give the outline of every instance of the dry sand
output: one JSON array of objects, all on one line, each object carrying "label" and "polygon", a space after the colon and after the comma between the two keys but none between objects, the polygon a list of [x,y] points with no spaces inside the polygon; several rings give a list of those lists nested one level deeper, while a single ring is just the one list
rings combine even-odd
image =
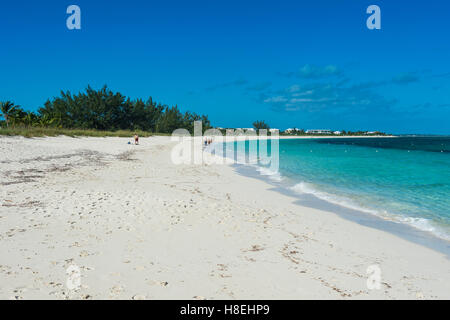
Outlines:
[{"label": "dry sand", "polygon": [[[128,145],[125,138],[34,138],[0,137],[0,299],[323,299],[450,299],[450,262],[444,255],[385,232],[345,220],[333,213],[299,206],[293,198],[274,191],[265,182],[237,174],[230,165],[175,165],[169,160],[173,144],[168,137],[143,138],[140,146]],[[367,270],[370,265],[379,265],[381,272],[381,289],[367,289]],[[80,285],[71,290],[66,285],[76,283],[78,273],[67,275],[68,267],[79,272]]]}]

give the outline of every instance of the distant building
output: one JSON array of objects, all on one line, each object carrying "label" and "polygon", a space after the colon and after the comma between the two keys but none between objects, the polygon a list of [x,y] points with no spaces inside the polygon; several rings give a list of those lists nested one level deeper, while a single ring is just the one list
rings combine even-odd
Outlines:
[{"label": "distant building", "polygon": [[273,133],[278,132],[279,132],[279,129],[273,128],[274,129],[269,129],[269,132]]},{"label": "distant building", "polygon": [[300,131],[296,128],[289,128],[284,131],[286,133],[292,133],[298,131]]},{"label": "distant building", "polygon": [[342,134],[342,132],[340,131],[334,131],[333,134],[338,135]]},{"label": "distant building", "polygon": [[236,128],[233,130],[237,131],[250,132],[255,132],[257,131],[253,128]]},{"label": "distant building", "polygon": [[321,129],[316,129],[312,130],[307,130],[306,133],[309,134],[332,134],[332,131],[331,130]]}]

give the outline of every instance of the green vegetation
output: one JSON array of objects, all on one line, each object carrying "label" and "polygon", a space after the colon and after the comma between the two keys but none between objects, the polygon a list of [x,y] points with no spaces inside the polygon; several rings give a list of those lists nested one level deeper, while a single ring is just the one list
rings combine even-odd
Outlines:
[{"label": "green vegetation", "polygon": [[256,121],[253,123],[253,127],[258,131],[261,129],[264,129],[269,130],[270,128],[268,124],[264,121]]},{"label": "green vegetation", "polygon": [[9,125],[9,119],[15,115],[17,111],[17,107],[19,106],[14,106],[14,103],[10,102],[12,101],[7,101],[5,102],[0,102],[0,110],[2,114],[5,119],[6,127],[10,126]]},{"label": "green vegetation", "polygon": [[170,135],[166,133],[154,133],[146,131],[137,130],[137,131],[124,130],[112,131],[106,131],[87,129],[66,129],[62,128],[40,127],[18,127],[10,128],[0,127],[0,135],[13,136],[35,137],[56,136],[63,135],[73,137],[87,136],[94,137],[130,137],[137,133],[141,137],[148,137],[154,135]]},{"label": "green vegetation", "polygon": [[[129,137],[136,133],[143,137],[147,137],[156,134],[171,134],[175,129],[184,128],[193,134],[194,126],[194,121],[201,121],[203,131],[212,128],[207,116],[188,112],[182,113],[176,105],[171,107],[154,102],[151,97],[146,101],[140,99],[132,100],[119,93],[114,93],[105,86],[99,90],[95,90],[88,86],[84,92],[73,95],[69,92],[61,92],[60,96],[46,101],[43,107],[39,108],[37,112],[26,111],[10,101],[0,102],[0,116],[5,120],[0,120],[0,135],[19,135],[27,137],[64,135],[71,136],[84,136],[105,137],[110,136]],[[388,135],[381,132],[373,132],[359,131],[353,132],[344,130],[338,134],[333,135],[349,136],[374,135]],[[311,134],[302,129],[293,129],[279,133],[283,135],[315,136],[322,136],[325,134]],[[262,129],[270,130],[269,124],[264,121],[255,121],[253,125],[257,132]],[[225,135],[226,129],[220,128],[221,132]]]},{"label": "green vegetation", "polygon": [[73,96],[69,91],[61,92],[61,96],[48,100],[36,113],[24,111],[20,106],[16,106],[10,101],[0,103],[1,114],[5,120],[0,122],[0,135],[47,136],[63,135],[76,136],[130,136],[136,132],[142,136],[148,136],[156,133],[161,134],[170,134],[176,129],[181,128],[188,129],[192,134],[194,121],[201,121],[203,130],[211,128],[210,122],[207,116],[188,112],[182,113],[177,106],[170,107],[153,101],[151,97],[146,101],[140,99],[132,100],[119,93],[114,93],[105,86],[99,90],[95,90],[88,86],[85,92]]}]

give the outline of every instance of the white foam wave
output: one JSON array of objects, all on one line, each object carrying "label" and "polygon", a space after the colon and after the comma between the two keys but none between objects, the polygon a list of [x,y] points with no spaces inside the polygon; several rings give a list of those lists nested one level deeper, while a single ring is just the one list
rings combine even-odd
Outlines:
[{"label": "white foam wave", "polygon": [[280,174],[278,170],[274,170],[269,168],[259,166],[255,166],[257,171],[261,174],[261,175],[266,176],[270,179],[276,181],[282,181],[283,179],[282,175]]},{"label": "white foam wave", "polygon": [[402,222],[422,231],[425,231],[433,234],[438,237],[446,240],[450,240],[450,235],[439,227],[433,225],[433,224],[430,220],[423,218],[419,218],[403,216],[399,216],[397,219],[401,222]]},{"label": "white foam wave", "polygon": [[[347,198],[335,195],[319,190],[312,184],[304,182],[301,182],[289,188],[293,191],[302,194],[311,194],[322,200],[347,208],[358,211],[368,213],[393,222],[406,224],[416,229],[430,233],[438,237],[446,240],[450,240],[450,234],[438,226],[435,226],[432,221],[424,218],[418,218],[391,214],[385,210],[377,210],[364,207]],[[279,181],[285,180],[278,170],[274,170],[257,164],[263,162],[263,159],[250,158],[254,161],[248,161],[245,156],[238,157],[237,164],[248,165],[255,168],[261,175],[265,176],[274,181],[281,182]]]},{"label": "white foam wave", "polygon": [[429,219],[412,217],[400,215],[392,214],[384,210],[377,210],[364,207],[356,203],[350,199],[327,193],[328,192],[321,191],[316,188],[311,183],[301,182],[289,188],[292,190],[300,194],[311,194],[318,198],[343,207],[375,215],[386,220],[398,223],[403,223],[422,231],[428,232],[438,237],[446,240],[450,240],[450,235],[439,227],[434,225]]}]

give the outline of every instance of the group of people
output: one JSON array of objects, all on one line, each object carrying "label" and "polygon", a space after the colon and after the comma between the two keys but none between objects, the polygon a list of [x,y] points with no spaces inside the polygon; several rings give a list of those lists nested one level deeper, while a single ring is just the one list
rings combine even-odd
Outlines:
[{"label": "group of people", "polygon": [[[210,138],[206,138],[204,142],[205,147],[211,144],[214,141]],[[134,139],[135,145],[138,145],[139,143],[139,137],[137,133],[134,135]]]},{"label": "group of people", "polygon": [[211,144],[212,143],[212,139],[210,138],[206,138],[208,139],[205,139],[204,143],[205,147]]}]

